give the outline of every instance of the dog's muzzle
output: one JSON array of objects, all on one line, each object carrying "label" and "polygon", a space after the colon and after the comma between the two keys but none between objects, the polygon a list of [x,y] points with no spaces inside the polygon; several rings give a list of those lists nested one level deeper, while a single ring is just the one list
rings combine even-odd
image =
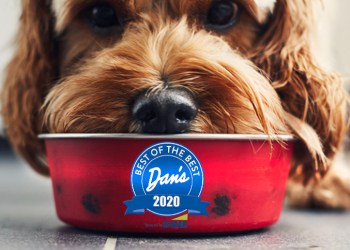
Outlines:
[{"label": "dog's muzzle", "polygon": [[185,133],[189,131],[192,122],[195,118],[198,111],[198,107],[192,94],[184,88],[165,88],[154,93],[143,92],[136,97],[132,106],[132,114],[134,118],[141,126],[141,132],[144,133],[168,134],[173,133]]}]

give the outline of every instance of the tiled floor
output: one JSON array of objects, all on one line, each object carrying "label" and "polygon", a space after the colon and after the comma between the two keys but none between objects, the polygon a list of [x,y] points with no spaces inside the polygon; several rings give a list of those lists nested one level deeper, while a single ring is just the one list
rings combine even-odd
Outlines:
[{"label": "tiled floor", "polygon": [[0,250],[33,249],[82,249],[86,250],[93,249],[195,249],[314,249],[350,249],[350,213],[313,211],[295,211],[285,208],[281,220],[275,225],[270,228],[260,231],[238,234],[212,236],[167,238],[111,234],[103,234],[79,230],[66,225],[58,220],[55,213],[51,191],[50,180],[36,175],[22,162],[5,152],[5,145],[0,143]]}]

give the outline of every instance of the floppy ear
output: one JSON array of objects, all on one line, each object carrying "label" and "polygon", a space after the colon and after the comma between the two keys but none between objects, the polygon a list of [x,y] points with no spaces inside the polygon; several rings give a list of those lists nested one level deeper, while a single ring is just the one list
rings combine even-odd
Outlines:
[{"label": "floppy ear", "polygon": [[[304,0],[297,1],[293,0],[277,0],[274,12],[266,26],[266,29],[257,42],[256,49],[252,56],[253,61],[268,75],[281,99],[284,109],[297,119],[292,119],[289,114],[287,122],[293,121],[290,125],[295,132],[296,137],[303,140],[305,146],[314,160],[303,162],[305,178],[311,177],[312,172],[318,171],[321,175],[325,174],[334,155],[339,149],[346,130],[346,106],[347,98],[339,76],[321,68],[316,61],[311,48],[313,35],[316,29],[314,11],[315,4],[322,4],[320,0],[316,1]],[[309,133],[307,137],[301,136],[295,128],[299,126],[304,122],[317,133]],[[318,139],[321,143],[327,161],[320,161],[323,157],[319,154],[319,150],[311,145]],[[301,150],[297,150],[296,158],[308,158],[299,155]]]},{"label": "floppy ear", "polygon": [[2,94],[2,112],[5,124],[5,128],[11,143],[16,151],[25,158],[32,167],[38,172],[44,175],[49,175],[49,171],[46,164],[44,149],[42,142],[38,140],[37,136],[41,131],[41,125],[40,108],[48,88],[55,76],[55,49],[53,31],[52,27],[54,21],[51,14],[50,1],[44,0],[22,0],[22,4],[23,10],[20,21],[20,26],[17,41],[17,49],[14,56],[7,69],[7,75]]}]

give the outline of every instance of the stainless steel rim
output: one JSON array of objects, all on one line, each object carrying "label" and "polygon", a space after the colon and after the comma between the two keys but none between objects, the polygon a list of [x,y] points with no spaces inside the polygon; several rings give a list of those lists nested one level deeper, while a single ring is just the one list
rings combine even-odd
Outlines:
[{"label": "stainless steel rim", "polygon": [[296,139],[291,135],[274,135],[270,136],[261,134],[187,134],[165,135],[155,135],[143,134],[121,133],[116,134],[88,133],[52,133],[50,134],[40,134],[38,139],[161,139],[174,140],[179,139],[202,140],[275,140],[290,141]]}]

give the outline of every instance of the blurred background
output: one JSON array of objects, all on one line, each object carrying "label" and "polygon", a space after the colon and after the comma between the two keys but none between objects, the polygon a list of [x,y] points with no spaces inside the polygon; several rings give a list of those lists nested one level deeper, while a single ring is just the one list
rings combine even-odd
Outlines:
[{"label": "blurred background", "polygon": [[[348,25],[350,22],[350,16],[348,12],[350,9],[350,1],[338,0],[324,0],[324,10],[317,10],[317,15],[320,20],[318,29],[320,35],[317,44],[317,52],[323,64],[328,67],[333,68],[344,75],[344,81],[346,85],[349,85],[350,68],[350,32]],[[0,89],[4,79],[4,70],[11,57],[14,48],[16,31],[20,14],[20,0],[0,0],[1,9],[0,10]],[[0,157],[4,155],[7,147],[5,141],[2,120],[0,115]]]}]

